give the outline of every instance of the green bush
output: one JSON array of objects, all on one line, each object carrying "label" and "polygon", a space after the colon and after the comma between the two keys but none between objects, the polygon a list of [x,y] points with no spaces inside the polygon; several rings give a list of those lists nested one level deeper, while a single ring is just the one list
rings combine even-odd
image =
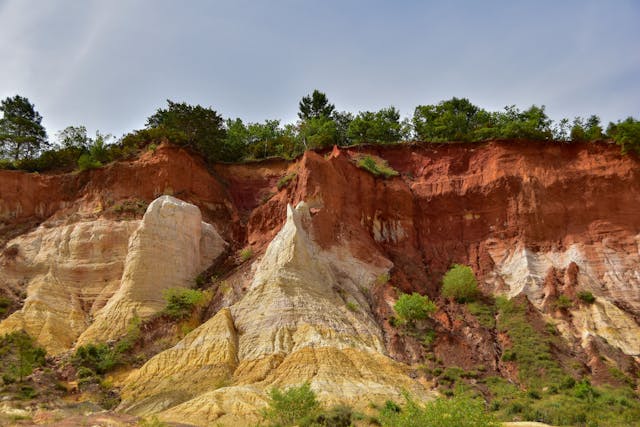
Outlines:
[{"label": "green bush", "polygon": [[102,163],[89,155],[91,154],[86,153],[80,156],[78,160],[78,170],[83,171],[102,167]]},{"label": "green bush", "polygon": [[75,365],[78,366],[78,376],[83,375],[90,378],[89,370],[101,375],[113,369],[121,363],[120,356],[119,354],[106,344],[102,343],[98,344],[89,344],[81,346],[77,349],[73,359]]},{"label": "green bush", "polygon": [[428,316],[436,311],[436,306],[427,296],[423,296],[415,292],[410,295],[402,293],[395,304],[394,309],[401,321],[412,323],[418,320],[426,319]]},{"label": "green bush", "polygon": [[491,427],[499,425],[493,416],[485,410],[483,401],[457,396],[448,399],[444,398],[439,398],[421,405],[405,394],[406,404],[401,409],[394,405],[385,405],[380,412],[379,419],[383,427]]},{"label": "green bush", "polygon": [[476,298],[479,293],[476,279],[472,269],[470,267],[458,264],[454,264],[448,272],[443,276],[442,295],[447,298],[453,298],[459,303],[471,302]]},{"label": "green bush", "polygon": [[311,389],[309,383],[305,383],[297,387],[291,387],[283,391],[277,388],[272,389],[269,393],[269,400],[268,407],[264,413],[264,417],[274,425],[279,426],[291,426],[299,424],[309,424],[309,420],[316,415],[320,409],[320,405],[316,399],[316,395]]},{"label": "green bush", "polygon": [[390,167],[387,162],[382,159],[375,159],[368,155],[364,155],[357,160],[357,167],[365,170],[377,177],[381,177],[388,178],[400,175],[399,173]]},{"label": "green bush", "polygon": [[202,291],[184,288],[172,288],[164,291],[163,296],[167,304],[162,313],[175,320],[181,320],[190,316],[195,306],[203,300],[203,295]]},{"label": "green bush", "polygon": [[591,292],[587,291],[582,291],[577,294],[578,298],[582,301],[587,304],[591,304],[595,302],[595,297]]},{"label": "green bush", "polygon": [[565,295],[560,295],[557,300],[555,304],[556,308],[560,310],[566,310],[572,307],[573,303],[571,299]]}]

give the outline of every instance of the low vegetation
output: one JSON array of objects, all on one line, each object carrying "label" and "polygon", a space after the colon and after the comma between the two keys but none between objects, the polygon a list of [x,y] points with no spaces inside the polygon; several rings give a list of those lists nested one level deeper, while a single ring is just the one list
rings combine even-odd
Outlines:
[{"label": "low vegetation", "polygon": [[380,158],[375,158],[371,156],[367,155],[363,155],[357,159],[356,164],[358,167],[367,171],[377,177],[389,178],[400,175],[399,173],[390,167],[388,165],[386,161]]},{"label": "low vegetation", "polygon": [[436,306],[434,302],[430,301],[428,297],[414,292],[411,295],[402,293],[395,304],[394,309],[401,322],[412,324],[416,321],[425,319],[436,311]]},{"label": "low vegetation", "polygon": [[577,294],[578,299],[579,299],[586,304],[592,304],[594,303],[596,299],[594,295],[591,292],[587,291],[582,291]]},{"label": "low vegetation", "polygon": [[196,289],[180,288],[171,288],[163,291],[163,296],[167,304],[160,314],[166,315],[174,320],[182,320],[192,315],[194,308],[205,299],[202,291]]},{"label": "low vegetation", "polygon": [[462,396],[455,396],[451,398],[439,398],[423,404],[417,402],[405,394],[406,404],[401,407],[392,402],[387,402],[382,409],[378,418],[382,426],[387,427],[499,427],[499,425],[494,416],[485,409],[483,401]]},{"label": "low vegetation", "polygon": [[444,297],[453,299],[459,303],[471,302],[479,295],[479,291],[476,279],[472,269],[470,267],[458,264],[454,264],[443,277],[442,287],[441,292]]},{"label": "low vegetation", "polygon": [[296,387],[290,387],[283,391],[278,388],[273,388],[269,393],[269,404],[264,413],[264,418],[275,426],[288,426],[299,425],[301,426],[310,425],[314,416],[320,411],[320,405],[316,398],[315,394],[311,389],[308,382]]},{"label": "low vegetation", "polygon": [[286,175],[279,179],[277,183],[277,187],[278,191],[282,190],[283,188],[288,187],[289,183],[293,181],[297,176],[297,175],[296,171]]}]

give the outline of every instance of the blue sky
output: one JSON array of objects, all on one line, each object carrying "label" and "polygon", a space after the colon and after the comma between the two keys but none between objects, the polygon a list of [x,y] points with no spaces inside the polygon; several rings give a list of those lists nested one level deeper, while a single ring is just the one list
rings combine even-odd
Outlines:
[{"label": "blue sky", "polygon": [[276,118],[294,122],[299,98],[317,88],[325,92],[340,111],[376,110],[393,104],[409,117],[416,105],[434,103],[454,96],[467,98],[486,109],[500,109],[511,103],[525,109],[532,104],[545,105],[552,119],[598,114],[606,121],[640,116],[640,1],[456,1],[294,0],[164,1],[138,0],[72,1],[0,0],[0,98],[17,94],[28,97],[42,115],[50,136],[70,124],[119,135],[144,125],[146,118],[169,99],[212,107],[226,117],[240,117],[250,122]]}]

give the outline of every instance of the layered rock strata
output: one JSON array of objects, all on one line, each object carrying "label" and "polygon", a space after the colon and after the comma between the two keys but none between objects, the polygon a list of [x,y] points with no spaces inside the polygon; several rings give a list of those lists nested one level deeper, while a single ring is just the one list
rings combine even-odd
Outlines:
[{"label": "layered rock strata", "polygon": [[244,297],[228,309],[223,309],[173,348],[154,357],[125,381],[122,409],[138,415],[146,415],[162,410],[159,417],[171,421],[185,420],[199,424],[216,423],[246,425],[259,419],[259,410],[266,405],[267,391],[272,387],[284,387],[308,381],[320,400],[328,404],[344,403],[362,407],[369,403],[400,397],[403,388],[423,398],[428,395],[424,385],[409,378],[407,367],[392,360],[386,354],[380,329],[371,314],[367,292],[376,279],[390,264],[383,267],[366,264],[344,253],[339,254],[321,250],[309,233],[311,218],[308,206],[302,202],[296,209],[288,208],[287,221],[266,251],[258,266],[251,284]]}]

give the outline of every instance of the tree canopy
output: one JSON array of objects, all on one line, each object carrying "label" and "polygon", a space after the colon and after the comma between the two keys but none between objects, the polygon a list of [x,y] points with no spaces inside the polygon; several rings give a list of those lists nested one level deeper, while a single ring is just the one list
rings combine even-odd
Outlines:
[{"label": "tree canopy", "polygon": [[325,93],[316,90],[299,101],[298,121],[284,124],[278,119],[244,123],[242,119],[224,118],[213,108],[168,100],[166,108],[160,108],[148,118],[144,129],[132,131],[113,144],[97,132],[95,139],[88,136],[85,126],[69,126],[57,134],[57,144],[51,147],[48,143],[41,116],[27,99],[18,95],[4,99],[0,106],[3,115],[0,121],[0,168],[39,171],[77,167],[84,169],[99,167],[109,161],[129,157],[149,145],[166,141],[192,149],[209,162],[222,161],[231,162],[275,156],[294,158],[309,149],[326,149],[334,145],[347,146],[362,144],[388,144],[409,141],[432,143],[476,142],[492,140],[506,140],[576,142],[613,141],[621,147],[623,153],[640,152],[640,123],[632,117],[610,124],[604,132],[599,116],[592,115],[585,119],[576,116],[571,123],[566,117],[555,123],[547,115],[544,106],[533,105],[523,110],[511,104],[500,111],[488,111],[473,104],[468,99],[455,97],[436,103],[416,106],[412,117],[403,117],[393,105],[376,111],[361,111],[356,114],[337,110]]},{"label": "tree canopy", "polygon": [[172,142],[192,148],[205,156],[210,161],[229,161],[238,160],[241,156],[232,150],[230,146],[225,143],[227,132],[224,126],[224,120],[217,112],[210,108],[206,108],[199,105],[190,105],[186,103],[177,103],[167,99],[168,108],[164,109],[160,108],[151,116],[147,120],[147,129],[157,130]]},{"label": "tree canopy", "polygon": [[299,103],[299,110],[298,117],[304,121],[311,119],[317,119],[323,117],[330,118],[335,109],[335,106],[329,102],[325,93],[321,92],[316,89],[311,95],[304,96]]},{"label": "tree canopy", "polygon": [[16,95],[17,96],[5,98],[0,104],[0,109],[3,113],[3,117],[0,120],[0,153],[3,157],[12,159],[15,161],[25,158],[32,158],[38,154],[48,146],[47,133],[42,123],[42,116],[35,110],[35,106],[29,102],[27,98]]}]

